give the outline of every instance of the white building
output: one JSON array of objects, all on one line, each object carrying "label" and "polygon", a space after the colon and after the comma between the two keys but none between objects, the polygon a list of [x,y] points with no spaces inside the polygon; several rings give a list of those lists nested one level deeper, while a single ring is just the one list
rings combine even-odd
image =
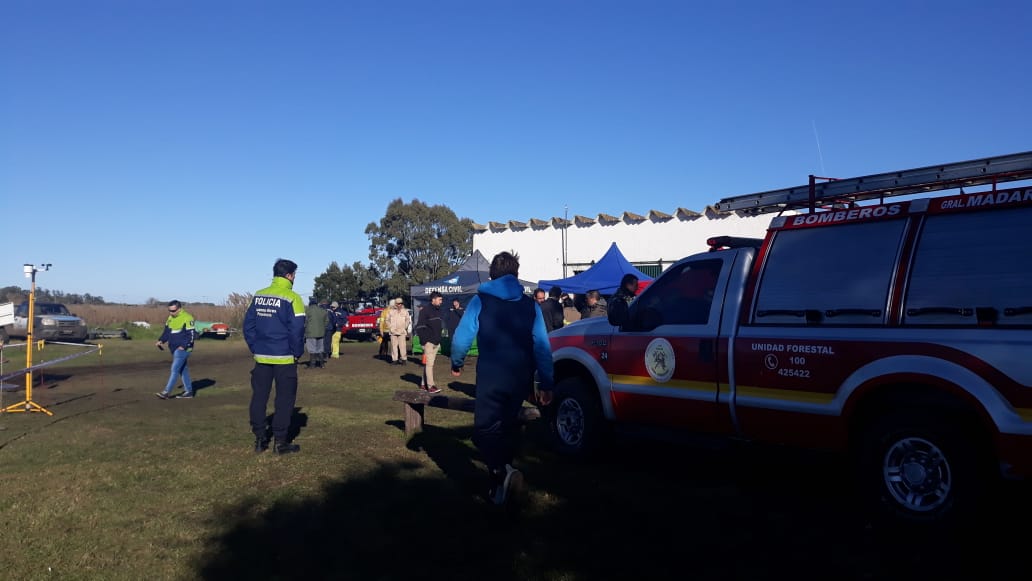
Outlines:
[{"label": "white building", "polygon": [[628,261],[647,274],[654,276],[680,258],[708,250],[706,242],[710,237],[723,235],[762,238],[773,216],[744,217],[733,213],[721,213],[708,206],[702,213],[678,207],[671,215],[654,209],[643,215],[625,212],[620,216],[602,214],[592,217],[577,215],[568,220],[558,217],[547,219],[531,218],[525,222],[514,220],[474,225],[473,248],[479,251],[489,260],[500,251],[516,251],[520,258],[520,278],[531,281],[564,278],[585,270],[605,253],[614,241]]}]

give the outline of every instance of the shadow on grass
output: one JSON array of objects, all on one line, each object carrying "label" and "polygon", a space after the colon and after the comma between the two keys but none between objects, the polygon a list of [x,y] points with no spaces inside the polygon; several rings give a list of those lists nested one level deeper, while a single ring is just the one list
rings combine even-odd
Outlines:
[{"label": "shadow on grass", "polygon": [[200,391],[216,385],[216,380],[208,378],[202,378],[204,379],[194,380],[191,382],[194,392]]},{"label": "shadow on grass", "polygon": [[848,493],[848,471],[822,457],[740,446],[717,451],[641,442],[618,442],[607,457],[588,463],[569,463],[540,448],[541,427],[528,428],[528,451],[520,464],[534,493],[522,514],[509,518],[482,500],[483,471],[469,442],[470,428],[448,429],[430,427],[407,443],[410,449],[425,452],[445,477],[426,477],[415,462],[387,462],[366,474],[348,475],[326,485],[317,497],[280,500],[267,507],[254,497],[223,508],[211,520],[220,532],[205,542],[208,551],[195,565],[199,578],[324,579],[781,579],[856,579],[955,578],[969,571],[989,579],[1022,565],[1024,535],[1004,536],[1001,530],[977,530],[971,534],[872,527]]},{"label": "shadow on grass", "polygon": [[[288,441],[293,441],[300,433],[302,428],[307,426],[308,422],[308,418],[307,414],[301,412],[302,407],[295,407],[292,412],[290,424],[288,428],[287,437]],[[271,425],[274,414],[268,414],[265,421],[267,432],[271,434]]]},{"label": "shadow on grass", "polygon": [[[461,393],[469,397],[475,397],[476,393],[476,386],[472,383],[466,383],[454,379],[447,384],[448,388]],[[449,372],[449,377],[451,377]]]}]

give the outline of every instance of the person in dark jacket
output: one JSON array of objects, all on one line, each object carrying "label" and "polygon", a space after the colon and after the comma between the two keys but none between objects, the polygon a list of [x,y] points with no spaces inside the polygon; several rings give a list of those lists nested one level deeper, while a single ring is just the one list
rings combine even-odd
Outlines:
[{"label": "person in dark jacket", "polygon": [[330,303],[327,299],[322,299],[318,305],[325,310],[327,314],[327,320],[323,342],[322,363],[324,366],[326,361],[330,356],[332,347],[332,338],[336,324],[336,314]]},{"label": "person in dark jacket", "polygon": [[467,312],[456,330],[451,347],[452,376],[459,377],[468,351],[474,339],[478,342],[477,380],[475,404],[473,441],[481,453],[489,471],[491,503],[502,505],[522,486],[522,473],[511,465],[519,445],[520,426],[518,416],[523,403],[532,394],[535,370],[539,384],[537,399],[542,406],[551,404],[554,373],[550,347],[541,310],[531,298],[523,294],[523,288],[517,277],[519,266],[518,257],[508,252],[501,252],[492,259],[489,272],[491,280],[481,285],[467,306]]},{"label": "person in dark jacket", "polygon": [[288,441],[288,432],[296,398],[298,382],[296,362],[304,353],[305,311],[301,297],[291,289],[298,269],[295,262],[279,258],[273,268],[274,277],[271,286],[256,292],[245,315],[243,327],[244,338],[255,359],[255,365],[251,373],[252,395],[249,408],[250,425],[255,436],[255,452],[259,453],[268,448],[269,441],[266,424],[266,409],[274,381],[276,392],[271,428],[275,440],[274,453],[285,454],[299,451],[301,447]]},{"label": "person in dark jacket", "polygon": [[620,285],[617,291],[613,296],[607,307],[607,314],[610,324],[619,325],[623,323],[626,319],[629,305],[634,299],[637,293],[639,280],[634,274],[625,274],[622,278]]},{"label": "person in dark jacket", "polygon": [[601,296],[599,290],[590,290],[585,295],[584,300],[584,304],[580,311],[582,319],[607,316],[606,302]]},{"label": "person in dark jacket", "polygon": [[310,297],[309,306],[305,309],[306,321],[305,331],[306,347],[309,353],[309,367],[322,368],[325,360],[324,349],[324,339],[329,322],[329,315],[328,310],[319,305],[315,297]]},{"label": "person in dark jacket", "polygon": [[436,386],[433,369],[437,355],[440,349],[444,324],[444,313],[441,307],[443,302],[443,295],[439,292],[435,291],[430,294],[430,304],[420,310],[414,332],[419,338],[424,355],[424,366],[421,389],[430,393],[438,393],[442,390]]},{"label": "person in dark jacket", "polygon": [[544,302],[540,304],[545,321],[546,329],[549,333],[554,330],[564,327],[564,318],[563,307],[559,299],[563,293],[559,286],[552,286],[548,292],[548,297]]},{"label": "person in dark jacket", "polygon": [[168,303],[168,316],[162,334],[156,344],[161,350],[166,343],[173,356],[173,360],[169,379],[163,391],[156,393],[157,397],[164,400],[169,398],[180,376],[183,382],[183,392],[175,398],[180,399],[189,399],[194,397],[193,389],[188,367],[188,359],[194,347],[195,333],[194,318],[182,308],[180,301],[174,300]]},{"label": "person in dark jacket", "polygon": [[453,337],[456,329],[460,322],[465,311],[459,299],[457,298],[452,300],[452,306],[448,313],[447,322],[448,336]]},{"label": "person in dark jacket", "polygon": [[342,333],[342,327],[346,325],[349,314],[348,309],[335,301],[330,304],[330,314],[333,319],[333,330],[331,336],[331,344],[330,357],[335,359],[339,358],[340,344]]}]

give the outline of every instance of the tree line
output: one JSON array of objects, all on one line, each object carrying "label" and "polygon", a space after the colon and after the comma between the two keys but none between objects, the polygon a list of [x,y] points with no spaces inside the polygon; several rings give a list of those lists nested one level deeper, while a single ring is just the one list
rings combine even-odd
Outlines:
[{"label": "tree line", "polygon": [[[54,302],[66,304],[82,304],[97,305],[108,304],[102,297],[89,294],[68,293],[57,290],[52,290],[36,287],[36,300],[42,302]],[[14,286],[0,287],[0,302],[7,302],[20,303],[28,300],[30,290]]]},{"label": "tree line", "polygon": [[389,203],[384,217],[367,225],[365,231],[370,240],[369,262],[342,266],[334,260],[325,271],[314,279],[313,294],[322,299],[384,304],[388,297],[407,296],[410,286],[427,283],[447,275],[464,262],[472,251],[473,225],[471,219],[459,217],[446,205],[428,205],[416,199],[407,204],[399,198]]}]

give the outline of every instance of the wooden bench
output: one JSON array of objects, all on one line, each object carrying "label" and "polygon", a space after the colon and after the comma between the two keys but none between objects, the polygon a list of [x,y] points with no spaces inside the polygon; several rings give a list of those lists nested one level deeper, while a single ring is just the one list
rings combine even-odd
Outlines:
[{"label": "wooden bench", "polygon": [[[403,403],[406,437],[422,430],[425,420],[425,406],[473,413],[475,400],[467,397],[446,396],[439,394],[433,394],[420,390],[397,390],[392,398]],[[539,409],[535,407],[523,407],[519,414],[519,420],[525,423],[539,418],[541,414]]]}]

